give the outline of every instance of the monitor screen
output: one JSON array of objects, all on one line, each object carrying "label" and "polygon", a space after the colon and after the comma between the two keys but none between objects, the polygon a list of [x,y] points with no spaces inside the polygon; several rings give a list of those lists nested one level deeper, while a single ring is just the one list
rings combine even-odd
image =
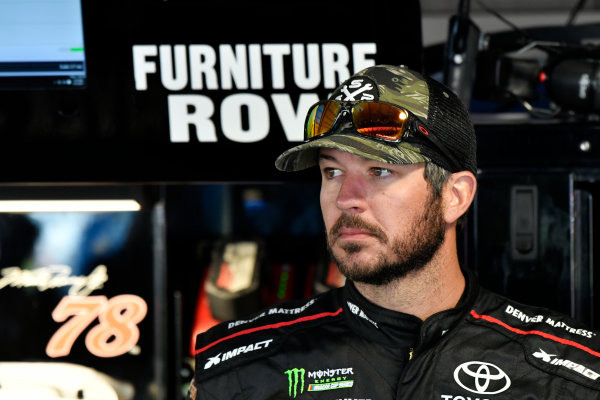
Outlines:
[{"label": "monitor screen", "polygon": [[86,69],[81,0],[0,0],[0,89],[37,89],[60,88],[83,88],[86,84]]}]

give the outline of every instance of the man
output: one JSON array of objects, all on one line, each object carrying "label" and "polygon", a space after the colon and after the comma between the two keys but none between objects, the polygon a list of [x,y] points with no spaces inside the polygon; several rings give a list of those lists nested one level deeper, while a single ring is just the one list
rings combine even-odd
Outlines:
[{"label": "man", "polygon": [[444,400],[491,399],[600,399],[600,340],[597,333],[562,315],[548,310],[521,305],[480,288],[472,276],[460,268],[456,245],[456,228],[472,202],[476,189],[475,134],[466,109],[450,90],[433,80],[401,66],[373,66],[354,75],[331,94],[330,100],[318,103],[309,110],[305,128],[306,142],[283,153],[275,163],[279,169],[292,171],[318,165],[322,178],[320,199],[331,257],[348,279],[345,286],[310,299],[282,304],[242,320],[222,324],[197,338],[195,376],[189,392],[192,399],[440,399]]}]

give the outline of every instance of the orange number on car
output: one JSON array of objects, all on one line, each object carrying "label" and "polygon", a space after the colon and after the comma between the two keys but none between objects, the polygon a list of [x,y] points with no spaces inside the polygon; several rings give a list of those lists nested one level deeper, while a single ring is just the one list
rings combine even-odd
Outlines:
[{"label": "orange number on car", "polygon": [[137,296],[131,295],[120,295],[110,299],[105,310],[99,316],[100,324],[92,328],[88,333],[85,340],[86,346],[91,353],[100,357],[114,357],[123,354],[133,348],[139,338],[140,333],[137,325],[145,316],[147,312],[147,306],[144,300]]},{"label": "orange number on car", "polygon": [[61,357],[69,354],[75,341],[79,336],[95,319],[99,318],[100,323],[91,329],[86,336],[85,345],[91,353],[100,357],[114,357],[125,353],[133,348],[139,338],[139,330],[137,325],[145,316],[147,312],[147,306],[144,300],[138,296],[132,295],[119,295],[108,300],[105,296],[67,296],[62,299],[52,313],[52,318],[57,322],[66,321],[71,315],[71,318],[60,327],[51,338],[46,347],[46,354],[51,357]]},{"label": "orange number on car", "polygon": [[89,324],[95,319],[107,302],[107,298],[103,296],[78,297],[66,296],[59,303],[52,313],[52,318],[57,322],[64,322],[69,316],[73,316],[70,320],[66,322],[57,330],[48,343],[46,349],[47,355],[51,357],[57,357],[69,355],[73,344],[76,339]]}]

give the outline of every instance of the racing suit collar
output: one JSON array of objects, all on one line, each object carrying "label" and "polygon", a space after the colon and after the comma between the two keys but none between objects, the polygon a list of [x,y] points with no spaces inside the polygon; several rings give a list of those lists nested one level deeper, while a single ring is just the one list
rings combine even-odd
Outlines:
[{"label": "racing suit collar", "polygon": [[381,344],[397,347],[413,347],[417,341],[419,336],[419,332],[423,323],[420,319],[412,315],[390,310],[379,306],[371,302],[362,295],[356,288],[352,281],[347,280],[344,289],[344,302],[345,314],[350,327],[359,335],[370,341],[375,341]]},{"label": "racing suit collar", "polygon": [[463,268],[462,272],[465,278],[465,288],[461,297],[455,307],[450,309],[439,312],[431,316],[424,321],[420,334],[419,342],[418,346],[422,349],[434,343],[457,325],[459,321],[463,319],[468,315],[471,308],[477,297],[479,289],[479,285],[476,278],[473,273]]},{"label": "racing suit collar", "polygon": [[478,285],[475,277],[470,271],[462,270],[465,280],[465,289],[457,305],[453,308],[436,313],[423,321],[412,315],[383,308],[369,301],[357,290],[353,282],[347,280],[344,289],[344,302],[345,314],[351,328],[366,339],[376,341],[385,345],[419,348],[427,347],[438,340],[458,323],[469,311],[477,295]]}]

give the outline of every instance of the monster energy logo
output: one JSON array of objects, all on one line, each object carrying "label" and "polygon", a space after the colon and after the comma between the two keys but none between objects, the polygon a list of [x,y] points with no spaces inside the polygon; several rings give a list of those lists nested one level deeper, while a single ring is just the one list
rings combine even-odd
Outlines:
[{"label": "monster energy logo", "polygon": [[285,371],[288,377],[289,389],[289,398],[296,398],[298,393],[298,384],[300,381],[300,394],[302,394],[304,390],[304,381],[305,369],[301,368],[295,368]]}]

